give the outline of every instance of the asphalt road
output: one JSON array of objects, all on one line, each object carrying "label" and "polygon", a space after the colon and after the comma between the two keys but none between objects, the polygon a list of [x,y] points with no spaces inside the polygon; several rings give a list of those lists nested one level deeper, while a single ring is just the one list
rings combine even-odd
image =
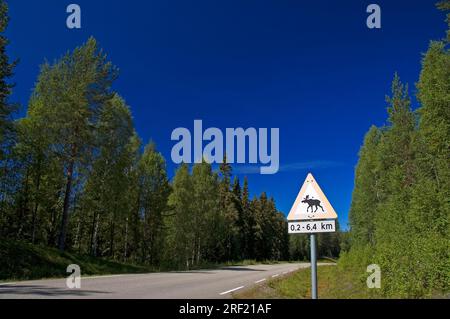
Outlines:
[{"label": "asphalt road", "polygon": [[82,277],[81,289],[68,289],[66,285],[66,279],[45,280],[0,284],[0,299],[91,299],[96,298],[105,299],[208,299],[231,298],[233,292],[245,289],[262,283],[267,280],[288,275],[290,273],[299,269],[309,267],[309,264],[293,264],[262,265],[226,267],[214,270],[204,270],[194,271],[123,275],[95,277]]}]

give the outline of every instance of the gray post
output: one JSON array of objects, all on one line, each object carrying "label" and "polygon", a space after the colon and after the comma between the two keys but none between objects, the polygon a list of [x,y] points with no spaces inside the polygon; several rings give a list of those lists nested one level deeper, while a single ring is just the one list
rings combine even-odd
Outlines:
[{"label": "gray post", "polygon": [[317,278],[317,262],[316,241],[316,234],[311,234],[310,240],[311,252],[311,273],[312,293],[312,299],[318,299]]}]

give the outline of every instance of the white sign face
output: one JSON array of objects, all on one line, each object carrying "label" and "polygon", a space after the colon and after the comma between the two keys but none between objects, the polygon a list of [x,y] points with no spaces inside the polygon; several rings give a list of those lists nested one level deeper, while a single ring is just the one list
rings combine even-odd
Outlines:
[{"label": "white sign face", "polygon": [[289,223],[288,230],[289,228],[289,234],[322,233],[329,233],[336,232],[336,224],[335,220],[329,220],[325,221],[313,221],[293,222]]},{"label": "white sign face", "polygon": [[288,221],[318,220],[331,219],[337,219],[337,215],[336,213],[318,184],[312,175],[313,174],[309,174],[303,185],[297,198],[288,216]]}]

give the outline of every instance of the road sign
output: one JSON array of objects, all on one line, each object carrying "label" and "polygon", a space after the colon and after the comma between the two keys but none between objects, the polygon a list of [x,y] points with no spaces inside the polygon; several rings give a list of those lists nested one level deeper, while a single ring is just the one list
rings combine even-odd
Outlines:
[{"label": "road sign", "polygon": [[288,216],[289,223],[288,228],[290,234],[300,234],[305,233],[310,234],[311,262],[311,287],[312,299],[318,299],[317,273],[317,246],[316,241],[317,237],[317,233],[328,233],[336,231],[336,224],[337,214],[331,205],[318,184],[312,175],[309,173],[304,183]]},{"label": "road sign", "polygon": [[289,223],[289,234],[300,234],[307,233],[305,234],[318,233],[330,233],[336,231],[336,224],[335,220],[328,220],[324,221],[314,221],[292,222]]},{"label": "road sign", "polygon": [[308,174],[306,179],[288,216],[288,221],[303,221],[337,219],[337,215],[336,213],[318,184],[312,174]]}]

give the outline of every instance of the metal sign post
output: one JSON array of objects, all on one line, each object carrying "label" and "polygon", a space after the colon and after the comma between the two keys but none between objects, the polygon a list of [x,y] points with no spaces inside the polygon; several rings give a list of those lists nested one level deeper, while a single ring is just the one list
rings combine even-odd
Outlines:
[{"label": "metal sign post", "polygon": [[312,174],[309,173],[301,189],[287,218],[289,222],[288,227],[289,234],[310,234],[311,264],[311,281],[312,287],[311,291],[312,299],[318,299],[317,270],[317,233],[329,233],[336,232],[336,223],[337,215],[334,209],[331,205]]},{"label": "metal sign post", "polygon": [[317,277],[317,255],[316,246],[317,248],[316,239],[317,234],[311,234],[310,236],[311,262],[311,279],[312,289],[311,291],[312,295],[312,299],[318,299]]}]

